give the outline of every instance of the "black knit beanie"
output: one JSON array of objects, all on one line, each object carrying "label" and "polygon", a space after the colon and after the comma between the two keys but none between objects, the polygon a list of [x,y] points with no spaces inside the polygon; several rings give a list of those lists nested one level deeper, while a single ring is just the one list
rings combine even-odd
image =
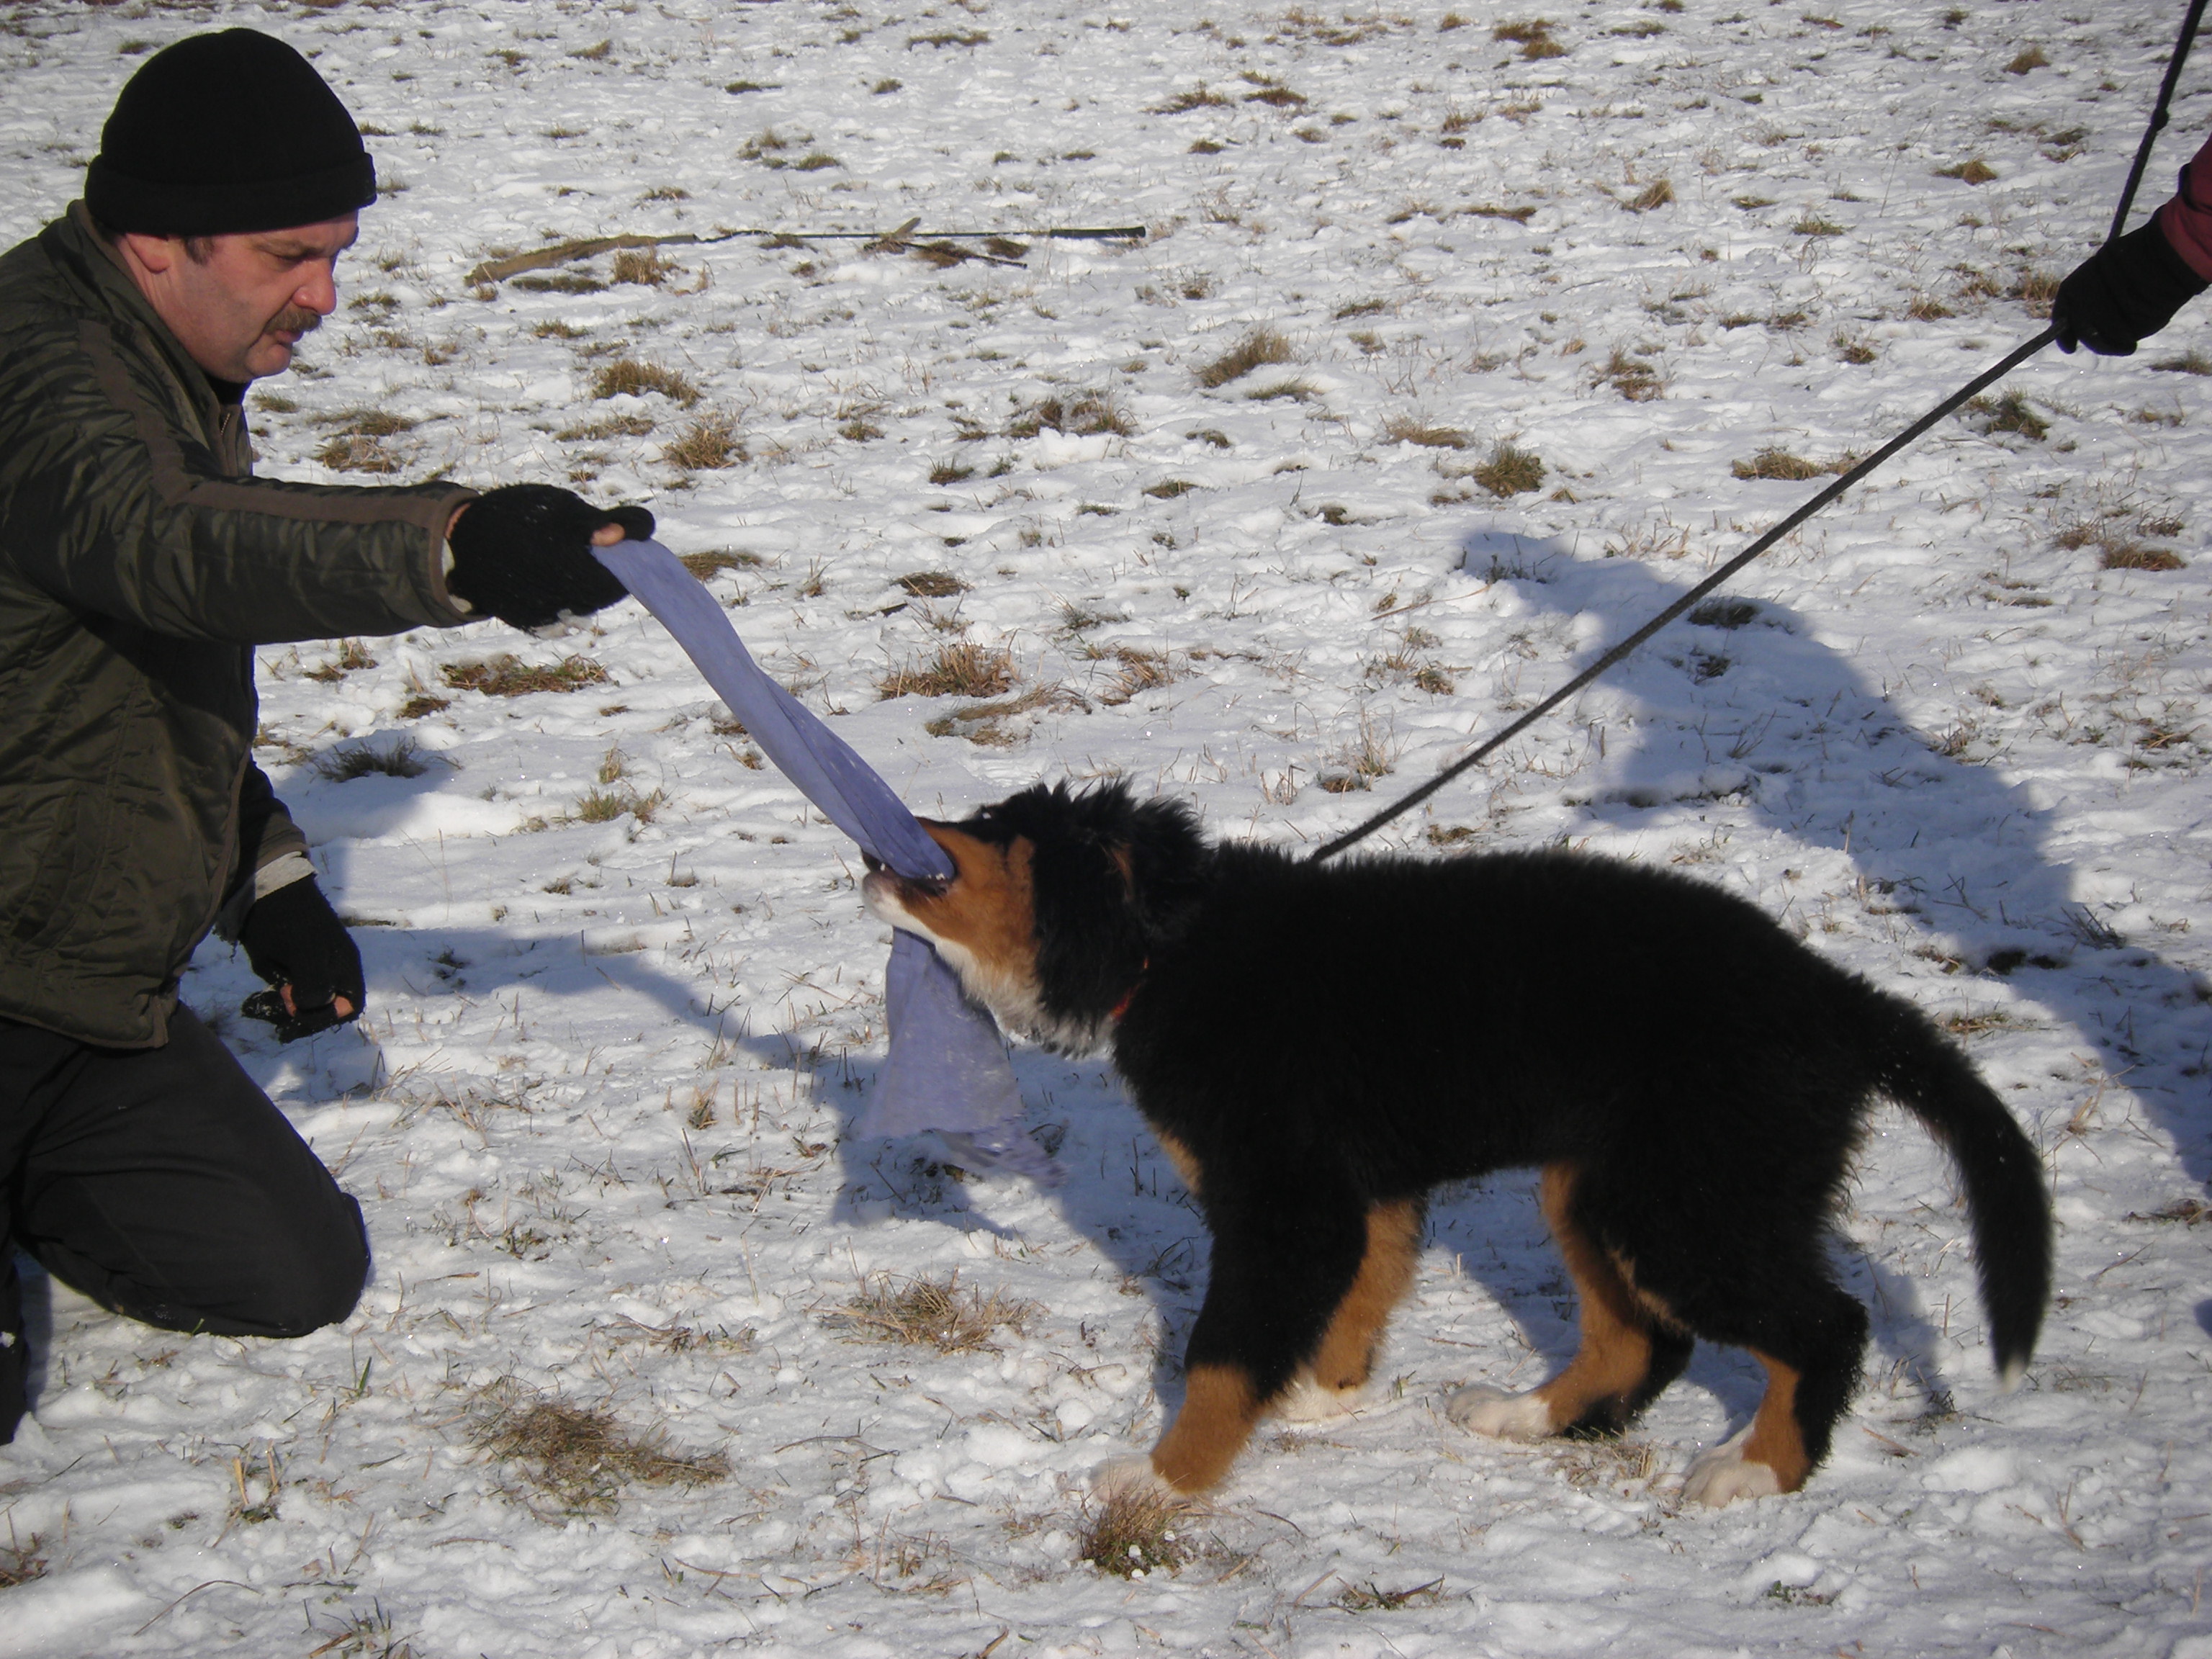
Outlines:
[{"label": "black knit beanie", "polygon": [[376,197],[374,167],[350,114],[312,65],[290,46],[252,29],[238,28],[185,38],[150,58],[126,83],[103,130],[101,153],[88,166],[84,198],[92,217],[110,229],[164,235],[203,235],[264,231],[319,223],[369,205]]}]

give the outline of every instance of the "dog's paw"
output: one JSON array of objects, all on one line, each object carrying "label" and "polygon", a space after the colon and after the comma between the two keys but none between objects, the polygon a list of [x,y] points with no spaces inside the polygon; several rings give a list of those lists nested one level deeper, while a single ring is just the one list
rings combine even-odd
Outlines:
[{"label": "dog's paw", "polygon": [[1446,1401],[1445,1413],[1449,1419],[1460,1426],[1492,1437],[1525,1442],[1544,1438],[1554,1432],[1549,1406],[1535,1391],[1515,1394],[1477,1383],[1457,1390]]},{"label": "dog's paw", "polygon": [[1683,1489],[1684,1501],[1717,1509],[1736,1500],[1774,1496],[1781,1492],[1781,1484],[1776,1471],[1767,1464],[1746,1459],[1743,1449],[1750,1436],[1747,1429],[1696,1458],[1686,1476]]},{"label": "dog's paw", "polygon": [[1151,1500],[1161,1502],[1178,1502],[1182,1496],[1156,1472],[1148,1454],[1127,1453],[1108,1459],[1095,1468],[1090,1479],[1093,1492],[1105,1502]]},{"label": "dog's paw", "polygon": [[1299,1375],[1270,1407],[1272,1413],[1283,1421],[1296,1423],[1317,1423],[1352,1415],[1367,1403],[1367,1389],[1364,1383],[1345,1389],[1328,1388],[1308,1374]]}]

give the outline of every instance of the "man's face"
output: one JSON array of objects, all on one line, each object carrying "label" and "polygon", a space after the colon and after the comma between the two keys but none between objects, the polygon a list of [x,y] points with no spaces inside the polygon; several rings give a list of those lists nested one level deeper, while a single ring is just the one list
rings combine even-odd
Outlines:
[{"label": "man's face", "polygon": [[337,258],[358,236],[356,214],[315,224],[276,231],[218,235],[207,239],[204,258],[191,258],[181,238],[127,234],[121,239],[142,290],[199,366],[219,379],[242,383],[281,372],[290,364],[297,341],[337,307],[334,271]]}]

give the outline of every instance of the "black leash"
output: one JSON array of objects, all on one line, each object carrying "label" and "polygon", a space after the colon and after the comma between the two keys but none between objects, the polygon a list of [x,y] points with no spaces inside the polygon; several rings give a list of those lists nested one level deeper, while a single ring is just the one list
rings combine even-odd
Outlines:
[{"label": "black leash", "polygon": [[[1308,861],[1325,861],[1354,845],[1425,800],[1622,661],[1651,637],[1800,526],[1984,390],[2035,355],[2056,337],[2056,328],[2045,328],[1954,392],[1885,445],[1848,471],[1562,686],[1472,751],[1389,806],[1316,848]],[[2107,241],[2120,235],[2158,135],[2168,121],[2168,108],[2207,0],[2191,0],[2154,107],[2123,192]]]}]

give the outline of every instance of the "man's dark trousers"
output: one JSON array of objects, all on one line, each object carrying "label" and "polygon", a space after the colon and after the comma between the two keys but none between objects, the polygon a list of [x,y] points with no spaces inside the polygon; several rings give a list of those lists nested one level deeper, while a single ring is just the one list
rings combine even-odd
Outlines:
[{"label": "man's dark trousers", "polygon": [[357,1302],[369,1261],[360,1210],[216,1038],[180,1006],[169,1018],[167,1043],[154,1049],[106,1049],[0,1018],[0,1444],[10,1439],[26,1406],[21,1297],[12,1252],[21,1248],[61,1279],[114,1311],[161,1328],[233,1335],[297,1336],[344,1318]]}]

